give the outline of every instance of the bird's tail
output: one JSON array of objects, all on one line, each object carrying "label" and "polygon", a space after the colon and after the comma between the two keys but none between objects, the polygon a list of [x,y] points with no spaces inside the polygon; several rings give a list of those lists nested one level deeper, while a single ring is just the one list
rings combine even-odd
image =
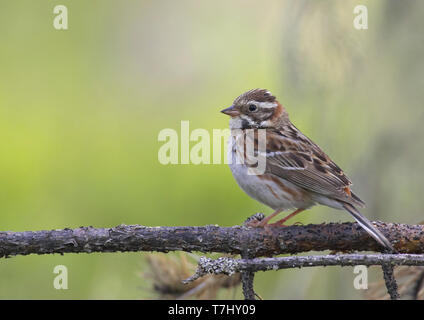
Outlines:
[{"label": "bird's tail", "polygon": [[353,206],[347,203],[344,203],[343,206],[355,219],[359,224],[362,227],[378,242],[383,246],[391,250],[392,252],[395,251],[392,245],[386,237],[365,217]]}]

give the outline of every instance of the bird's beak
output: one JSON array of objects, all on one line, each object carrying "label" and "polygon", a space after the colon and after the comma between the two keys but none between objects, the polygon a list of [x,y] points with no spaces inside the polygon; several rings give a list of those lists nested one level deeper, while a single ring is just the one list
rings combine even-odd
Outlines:
[{"label": "bird's beak", "polygon": [[237,109],[235,109],[234,105],[231,106],[221,111],[223,113],[232,117],[235,117],[241,114],[240,113]]}]

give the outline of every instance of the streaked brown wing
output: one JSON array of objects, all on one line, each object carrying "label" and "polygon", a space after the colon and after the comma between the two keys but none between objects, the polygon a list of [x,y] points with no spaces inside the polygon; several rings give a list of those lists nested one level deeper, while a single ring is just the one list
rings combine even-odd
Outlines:
[{"label": "streaked brown wing", "polygon": [[293,126],[290,130],[282,132],[270,130],[267,130],[267,172],[285,179],[298,186],[306,190],[358,205],[364,205],[364,203],[350,191],[351,181],[344,173],[318,146],[305,136]]}]

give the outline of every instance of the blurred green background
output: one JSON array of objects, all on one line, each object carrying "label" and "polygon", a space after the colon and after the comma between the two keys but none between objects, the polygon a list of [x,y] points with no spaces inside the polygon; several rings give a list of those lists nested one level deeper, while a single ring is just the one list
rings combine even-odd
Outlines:
[{"label": "blurred green background", "polygon": [[[424,1],[317,1],[243,0],[204,2],[192,0],[160,1],[65,0],[61,1],[0,0],[0,230],[21,231],[85,226],[110,227],[123,223],[159,226],[218,224],[224,226],[239,224],[248,216],[259,211],[269,214],[271,210],[252,200],[239,189],[226,165],[161,165],[157,160],[159,131],[166,128],[180,129],[180,120],[190,120],[190,129],[228,128],[228,118],[218,112],[244,91],[258,87],[270,89],[287,109],[295,125],[321,146],[348,174],[354,182],[354,189],[369,205],[362,212],[370,218],[403,223],[416,223],[422,220],[424,113],[424,59]],[[145,268],[143,253],[106,253],[15,257],[0,261],[0,298],[22,299],[133,299],[152,298],[151,283],[138,276]],[[354,269],[331,267],[261,273],[255,279],[256,291],[265,299],[360,298],[363,293],[353,288]],[[304,223],[351,221],[347,213],[323,207],[315,207],[297,218]],[[61,32],[53,28],[53,8],[57,5],[67,5],[69,29]],[[69,290],[55,290],[53,268],[60,264],[67,265],[69,274]],[[353,8],[359,4],[367,4],[369,30],[355,30]],[[379,269],[371,268],[370,280],[382,278]],[[242,298],[239,288],[234,297]]]}]

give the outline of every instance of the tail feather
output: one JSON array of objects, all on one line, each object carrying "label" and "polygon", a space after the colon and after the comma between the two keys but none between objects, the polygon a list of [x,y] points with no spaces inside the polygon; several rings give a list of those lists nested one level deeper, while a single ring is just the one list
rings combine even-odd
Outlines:
[{"label": "tail feather", "polygon": [[363,208],[364,206],[365,208],[365,202],[362,201],[356,194],[351,191],[351,196],[355,203],[356,204]]},{"label": "tail feather", "polygon": [[347,203],[344,203],[343,206],[355,219],[359,224],[362,227],[378,242],[383,246],[391,250],[391,251],[395,251],[392,245],[386,237],[365,217],[353,206]]}]

